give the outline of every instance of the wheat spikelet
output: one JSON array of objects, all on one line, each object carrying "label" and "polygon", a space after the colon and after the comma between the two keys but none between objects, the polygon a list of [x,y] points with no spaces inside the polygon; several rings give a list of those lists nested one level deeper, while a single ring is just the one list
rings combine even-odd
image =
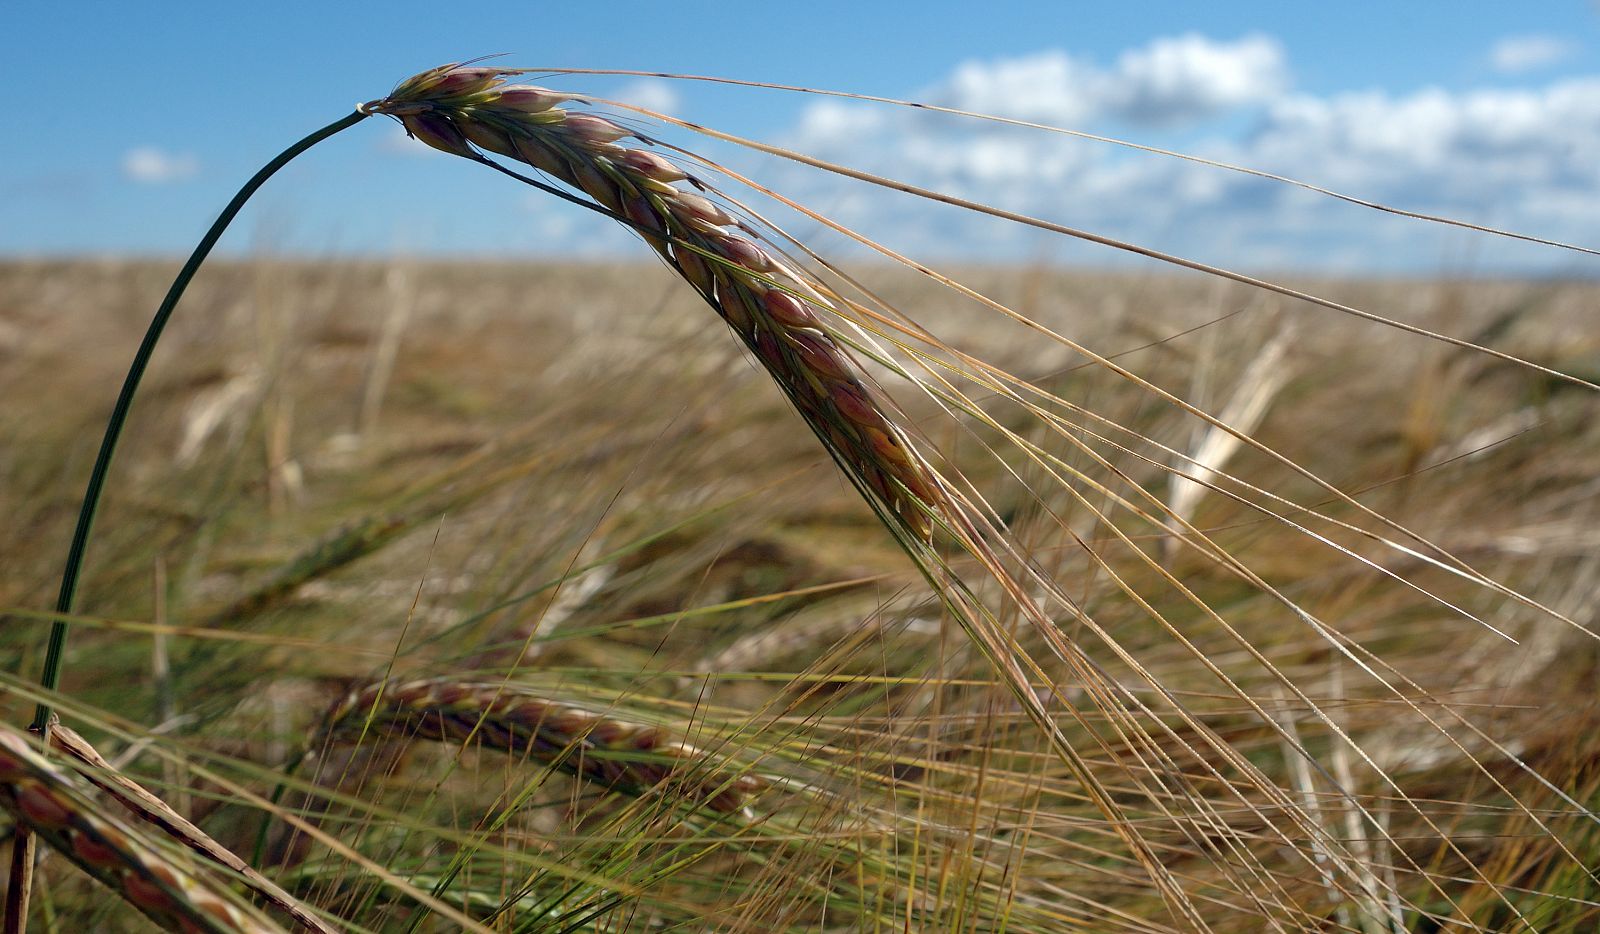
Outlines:
[{"label": "wheat spikelet", "polygon": [[417,736],[442,741],[469,742],[529,758],[626,794],[641,795],[661,786],[725,815],[740,812],[766,784],[760,778],[713,767],[708,752],[676,740],[660,727],[623,720],[529,692],[514,685],[434,679],[397,684],[378,683],[349,695],[327,715],[323,732],[328,739],[351,739],[363,733]]},{"label": "wheat spikelet", "polygon": [[425,72],[401,83],[389,97],[362,106],[363,111],[396,116],[411,136],[441,151],[488,163],[478,150],[520,160],[588,194],[611,214],[630,224],[728,323],[781,386],[822,441],[879,501],[922,539],[928,538],[945,501],[934,473],[863,378],[846,350],[825,329],[815,309],[833,309],[803,273],[754,243],[752,231],[719,204],[673,183],[701,184],[673,162],[647,149],[622,147],[618,142],[635,134],[604,117],[568,112],[557,105],[575,96],[501,81],[515,70],[451,65]]},{"label": "wheat spikelet", "polygon": [[277,932],[283,930],[220,884],[190,868],[181,867],[141,840],[138,833],[104,812],[88,796],[77,781],[34,750],[22,733],[0,724],[0,805],[65,857],[112,890],[164,930],[216,934],[235,932]]}]

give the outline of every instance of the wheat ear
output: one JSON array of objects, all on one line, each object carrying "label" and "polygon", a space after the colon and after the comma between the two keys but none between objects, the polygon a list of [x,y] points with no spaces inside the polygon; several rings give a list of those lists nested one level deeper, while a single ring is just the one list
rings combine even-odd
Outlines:
[{"label": "wheat ear", "polygon": [[219,882],[194,869],[182,867],[142,840],[138,832],[107,814],[89,798],[79,781],[39,754],[22,733],[0,723],[0,805],[15,814],[17,821],[165,930],[214,934],[278,932],[283,930]]},{"label": "wheat ear", "polygon": [[502,683],[475,683],[437,679],[394,684],[381,682],[349,695],[327,715],[323,732],[326,739],[349,739],[364,734],[416,735],[441,741],[467,742],[529,758],[565,772],[595,781],[615,791],[639,796],[661,786],[721,814],[741,812],[766,783],[758,777],[717,767],[708,752],[678,741],[657,726],[626,721]]},{"label": "wheat ear", "polygon": [[120,772],[80,735],[63,724],[52,724],[50,745],[83,765],[82,778],[114,799],[144,822],[154,825],[178,842],[239,875],[247,885],[306,929],[324,934],[334,934],[334,930],[307,907],[185,818],[158,797]]},{"label": "wheat ear", "polygon": [[528,85],[507,85],[502,79],[516,70],[446,65],[403,81],[389,97],[362,105],[361,111],[397,117],[411,136],[435,148],[500,168],[484,152],[520,160],[589,195],[608,213],[634,228],[727,322],[780,385],[821,440],[879,502],[925,540],[946,501],[934,471],[919,454],[841,344],[826,332],[816,310],[834,310],[808,276],[753,242],[756,234],[718,203],[674,184],[705,187],[677,164],[649,149],[624,147],[620,141],[637,135],[604,117],[570,112],[557,105],[580,98]]}]

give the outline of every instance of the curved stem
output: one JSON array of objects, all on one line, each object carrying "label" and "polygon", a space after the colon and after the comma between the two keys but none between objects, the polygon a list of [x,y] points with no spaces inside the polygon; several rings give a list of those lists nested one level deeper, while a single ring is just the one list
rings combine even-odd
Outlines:
[{"label": "curved stem", "polygon": [[[107,425],[95,464],[91,472],[66,561],[55,611],[66,615],[73,612],[82,565],[114,452],[130,411],[134,397],[161,334],[190,281],[241,208],[262,184],[282,167],[311,146],[363,120],[368,114],[357,111],[308,135],[279,154],[245,183],[210,227],[176,277],[151,322],[133,360]],[[48,691],[58,686],[69,623],[59,619],[52,625],[40,684]],[[48,728],[51,712],[49,705],[42,702],[37,706],[31,729],[41,733]]]}]

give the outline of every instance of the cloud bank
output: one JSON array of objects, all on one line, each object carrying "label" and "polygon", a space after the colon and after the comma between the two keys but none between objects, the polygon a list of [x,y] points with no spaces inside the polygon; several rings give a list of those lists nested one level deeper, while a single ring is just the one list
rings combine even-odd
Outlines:
[{"label": "cloud bank", "polygon": [[[916,98],[939,105],[1107,134],[1299,178],[1370,200],[1591,245],[1600,242],[1600,76],[1567,78],[1538,86],[1343,91],[1318,95],[1295,90],[1286,51],[1271,37],[1252,35],[1229,41],[1186,35],[1157,39],[1104,65],[1059,50],[964,64]],[[1483,266],[1574,265],[1574,255],[1479,238],[1342,204],[1281,184],[1108,144],[922,112],[824,99],[807,106],[782,144],[816,156],[990,204],[1201,259],[1255,267],[1435,269],[1453,261]],[[886,241],[926,253],[1015,258],[1019,248],[1092,261],[1106,252],[1046,245],[1034,234],[858,186],[841,203],[838,184],[796,175],[788,179],[828,211]],[[1498,44],[1489,55],[1498,71],[1525,71],[1555,61],[1569,52],[1523,37]]]}]

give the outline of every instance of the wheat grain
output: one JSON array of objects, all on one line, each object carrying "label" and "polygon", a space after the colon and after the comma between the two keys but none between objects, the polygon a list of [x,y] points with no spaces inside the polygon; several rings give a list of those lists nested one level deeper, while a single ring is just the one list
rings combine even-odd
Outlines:
[{"label": "wheat grain", "polygon": [[323,732],[328,739],[350,739],[365,733],[417,736],[442,741],[468,742],[522,756],[588,779],[622,793],[640,795],[660,787],[698,802],[716,813],[740,812],[766,783],[758,777],[717,767],[708,752],[678,741],[660,727],[623,720],[528,691],[515,685],[432,679],[397,684],[378,683],[349,695],[327,715]]},{"label": "wheat grain", "polygon": [[632,227],[722,316],[780,385],[826,446],[887,509],[924,540],[931,535],[933,519],[945,502],[938,479],[838,341],[828,334],[816,310],[831,311],[833,307],[808,277],[752,240],[758,235],[713,200],[672,186],[678,181],[704,188],[680,166],[652,151],[618,145],[634,133],[603,117],[566,111],[556,105],[575,97],[540,88],[503,83],[513,70],[452,65],[430,70],[401,83],[389,97],[363,105],[362,111],[396,116],[411,136],[442,151],[491,164],[478,150],[520,160],[580,190]]}]

